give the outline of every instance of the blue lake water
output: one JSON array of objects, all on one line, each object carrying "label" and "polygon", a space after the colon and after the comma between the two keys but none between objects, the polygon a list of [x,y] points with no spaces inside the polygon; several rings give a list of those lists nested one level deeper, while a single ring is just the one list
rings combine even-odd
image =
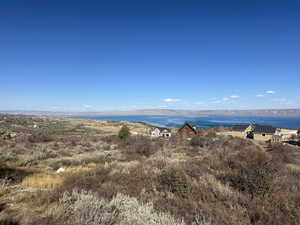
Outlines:
[{"label": "blue lake water", "polygon": [[139,122],[143,122],[154,125],[158,126],[169,127],[180,127],[186,120],[194,124],[199,128],[210,128],[214,127],[223,126],[227,127],[240,124],[244,124],[255,123],[263,125],[270,125],[277,128],[298,129],[300,128],[300,117],[276,117],[254,116],[224,116],[220,115],[198,116],[176,116],[140,115],[132,115],[128,116],[89,116],[71,117],[74,118],[100,120],[123,121]]}]

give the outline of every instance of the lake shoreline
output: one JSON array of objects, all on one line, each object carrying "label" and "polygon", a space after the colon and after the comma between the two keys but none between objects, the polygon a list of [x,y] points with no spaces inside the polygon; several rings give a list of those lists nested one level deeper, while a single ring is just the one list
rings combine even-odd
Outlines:
[{"label": "lake shoreline", "polygon": [[199,128],[211,128],[223,126],[224,127],[230,127],[235,125],[248,124],[254,124],[269,125],[277,128],[296,129],[300,129],[300,117],[274,116],[241,116],[217,115],[195,116],[177,116],[155,115],[136,115],[118,116],[115,115],[111,116],[71,116],[67,118],[78,119],[105,120],[112,121],[119,121],[140,122],[148,124],[153,126],[172,127],[179,127],[186,121],[193,123]]}]

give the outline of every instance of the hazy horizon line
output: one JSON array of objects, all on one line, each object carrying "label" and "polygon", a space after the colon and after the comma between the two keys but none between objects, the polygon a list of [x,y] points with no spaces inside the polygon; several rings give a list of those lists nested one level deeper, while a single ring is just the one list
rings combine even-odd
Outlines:
[{"label": "hazy horizon line", "polygon": [[172,108],[168,109],[154,108],[143,108],[139,109],[130,109],[126,110],[118,109],[96,110],[90,111],[70,110],[71,111],[65,110],[51,110],[25,109],[8,109],[10,110],[4,109],[0,109],[0,113],[7,112],[44,112],[63,113],[92,113],[113,112],[125,112],[146,111],[188,111],[192,112],[211,111],[258,111],[279,110],[300,110],[300,108],[262,108],[254,109],[256,108],[242,109],[180,109]]}]

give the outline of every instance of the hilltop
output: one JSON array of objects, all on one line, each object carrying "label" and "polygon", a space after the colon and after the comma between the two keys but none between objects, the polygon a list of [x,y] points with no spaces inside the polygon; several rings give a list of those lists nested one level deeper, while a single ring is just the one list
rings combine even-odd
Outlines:
[{"label": "hilltop", "polygon": [[[0,115],[0,225],[8,225],[134,225],[290,225],[300,224],[300,181],[300,148],[287,145],[262,143],[231,136],[216,135],[213,129],[204,130],[192,138],[183,138],[175,134],[170,138],[151,138],[147,136],[150,125],[142,123],[84,120],[44,116],[14,115]],[[118,136],[118,132],[123,125],[129,126],[132,135],[127,139],[121,140]]]}]

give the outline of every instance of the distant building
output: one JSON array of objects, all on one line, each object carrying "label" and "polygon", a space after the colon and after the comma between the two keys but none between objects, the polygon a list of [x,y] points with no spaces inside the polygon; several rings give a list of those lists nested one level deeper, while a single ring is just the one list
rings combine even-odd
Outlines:
[{"label": "distant building", "polygon": [[294,130],[278,128],[275,128],[271,126],[260,125],[258,124],[254,124],[252,125],[237,125],[232,127],[231,131],[221,133],[224,135],[230,135],[238,137],[252,139],[262,141],[283,142],[290,141],[291,139],[295,139],[300,138],[300,129],[298,130]]},{"label": "distant building", "polygon": [[197,129],[196,126],[189,124],[191,123],[185,122],[183,126],[178,130],[178,134],[181,136],[188,137],[192,136],[196,136],[198,132],[197,133]]},{"label": "distant building", "polygon": [[252,139],[262,141],[271,141],[277,129],[271,126],[268,126],[256,124],[251,124],[253,125],[237,125],[232,127],[232,131],[228,132],[225,133],[228,135],[236,136],[238,137]]},{"label": "distant building", "polygon": [[251,133],[252,131],[253,135],[253,139],[255,140],[268,141],[272,140],[274,133],[275,135],[276,130],[277,129],[271,126],[268,126],[256,124],[255,125],[251,125],[252,129],[250,132]]},{"label": "distant building", "polygon": [[154,127],[151,131],[151,136],[154,137],[171,137],[171,130],[168,128]]},{"label": "distant building", "polygon": [[274,142],[289,141],[294,138],[295,139],[299,137],[300,131],[300,130],[293,130],[285,129],[277,128],[272,140]]}]

